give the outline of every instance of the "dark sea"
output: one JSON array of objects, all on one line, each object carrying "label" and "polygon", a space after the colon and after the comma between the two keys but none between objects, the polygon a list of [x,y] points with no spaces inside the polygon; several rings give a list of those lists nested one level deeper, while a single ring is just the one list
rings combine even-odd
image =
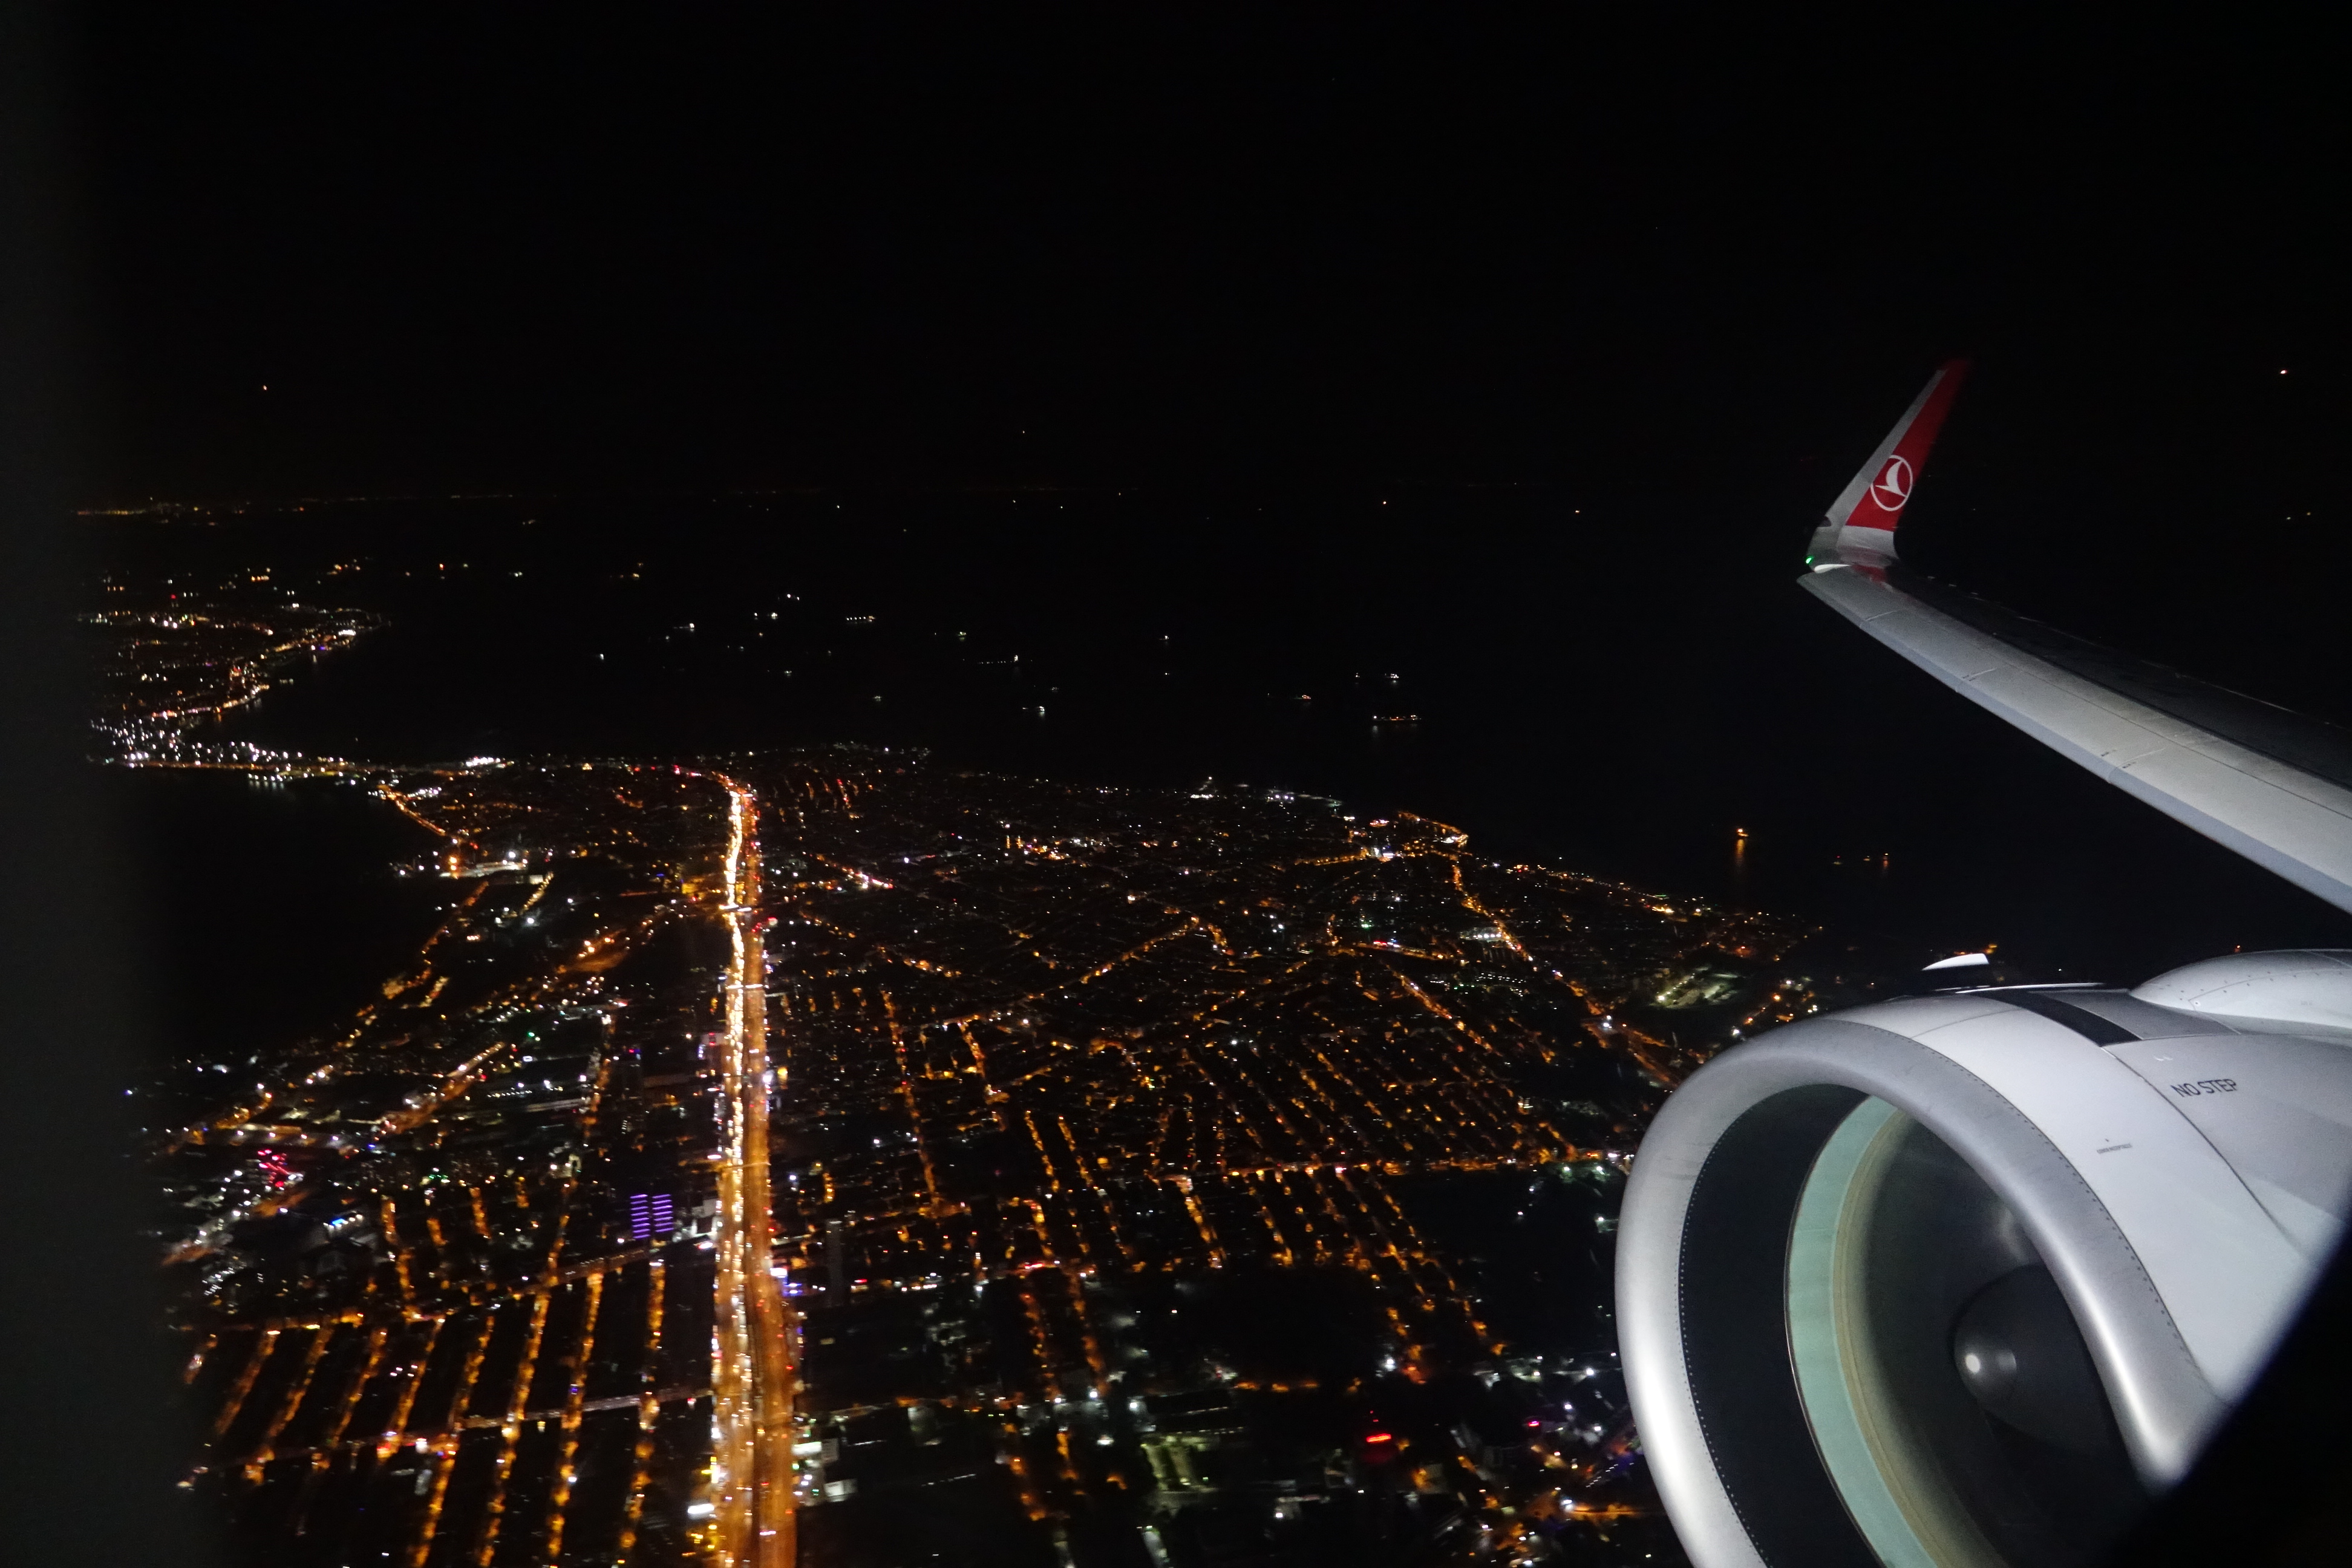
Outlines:
[{"label": "dark sea", "polygon": [[[1049,490],[352,502],[107,527],[106,563],[145,592],[266,567],[278,589],[383,612],[390,626],[303,669],[226,728],[227,735],[361,759],[698,753],[841,742],[925,751],[940,765],[1161,788],[1215,779],[1337,796],[1368,816],[1406,809],[1453,823],[1499,859],[1543,858],[1685,899],[1728,900],[1793,914],[1895,966],[1995,942],[2030,973],[2126,982],[2236,946],[2352,945],[2352,921],[2064,763],[1912,670],[1796,588],[1796,526],[1732,548],[1662,560],[1595,545],[1619,532],[1559,489],[1459,488],[1242,498]],[[147,882],[147,927],[174,1034],[206,1042],[325,1028],[362,999],[431,922],[425,893],[390,876],[415,831],[354,789],[114,773]]]},{"label": "dark sea", "polygon": [[149,1029],[161,1046],[179,1058],[220,1062],[340,1029],[436,926],[446,884],[394,875],[394,863],[417,857],[428,836],[361,788],[320,780],[267,785],[228,773],[104,769],[98,779],[109,816],[127,837],[132,874],[129,930],[147,959]]}]

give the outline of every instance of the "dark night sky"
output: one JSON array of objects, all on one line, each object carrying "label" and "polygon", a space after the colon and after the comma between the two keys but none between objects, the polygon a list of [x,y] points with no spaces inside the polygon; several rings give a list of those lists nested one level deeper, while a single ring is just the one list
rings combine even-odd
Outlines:
[{"label": "dark night sky", "polygon": [[[1561,803],[1583,820],[1827,821],[1990,877],[1965,907],[2047,906],[2059,925],[2128,918],[2196,944],[2331,935],[2313,906],[2007,737],[1803,603],[1788,585],[1807,525],[1940,357],[1967,351],[1979,365],[1905,531],[1913,561],[2068,627],[2338,719],[2352,719],[2338,462],[2347,404],[2324,48],[2288,16],[2224,34],[2189,20],[1926,16],[1898,32],[1769,15],[1604,18],[1597,8],[1366,5],[1214,10],[875,9],[855,23],[365,6],[110,15],[82,37],[83,216],[100,446],[91,500],[524,490],[588,497],[816,485],[870,491],[1041,484],[1222,499],[1247,519],[1163,542],[1149,508],[1103,549],[1029,537],[1021,605],[1191,594],[1188,614],[1318,618],[1318,556],[1386,553],[1444,615],[1493,626],[1514,686],[1489,737],[1425,794],[1523,820],[1542,780],[1590,773],[1584,754],[1503,734],[1547,701],[1570,715],[1608,695],[1610,771]],[[1265,498],[1519,486],[1507,526],[1480,530],[1463,508],[1255,508]]]},{"label": "dark night sky", "polygon": [[[187,491],[938,479],[1616,479],[1700,464],[1709,493],[1727,496],[1844,437],[1866,440],[1888,396],[1945,353],[1971,350],[2026,441],[2054,447],[2091,405],[2102,441],[2154,457],[2221,411],[2230,427],[2199,454],[2257,484],[2241,426],[2341,409],[2320,321],[2336,262],[2314,42],[2282,20],[2269,38],[2041,18],[2029,30],[1953,20],[1901,37],[1781,19],[1598,23],[1589,8],[1370,5],[1082,14],[1001,6],[978,18],[885,9],[863,26],[784,27],[515,7],[453,15],[364,5],[121,16],[88,37],[90,218],[116,486]],[[2306,377],[2285,404],[2263,377],[2289,363]]]}]

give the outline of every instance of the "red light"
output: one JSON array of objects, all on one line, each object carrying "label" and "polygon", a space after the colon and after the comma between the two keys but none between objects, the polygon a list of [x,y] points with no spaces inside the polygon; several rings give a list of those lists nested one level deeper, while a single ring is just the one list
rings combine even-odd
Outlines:
[{"label": "red light", "polygon": [[1540,1426],[1540,1422],[1536,1419],[1529,1419],[1527,1423],[1527,1426],[1530,1428],[1535,1428]]},{"label": "red light", "polygon": [[1394,1440],[1391,1434],[1383,1432],[1369,1435],[1365,1440],[1368,1444],[1391,1442]]}]

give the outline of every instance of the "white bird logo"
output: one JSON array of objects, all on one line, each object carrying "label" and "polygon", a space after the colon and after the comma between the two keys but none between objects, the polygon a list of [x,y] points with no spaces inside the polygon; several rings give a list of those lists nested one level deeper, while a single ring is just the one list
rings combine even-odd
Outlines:
[{"label": "white bird logo", "polygon": [[1911,465],[1901,456],[1890,456],[1869,490],[1871,497],[1883,510],[1899,511],[1907,501],[1912,478]]}]

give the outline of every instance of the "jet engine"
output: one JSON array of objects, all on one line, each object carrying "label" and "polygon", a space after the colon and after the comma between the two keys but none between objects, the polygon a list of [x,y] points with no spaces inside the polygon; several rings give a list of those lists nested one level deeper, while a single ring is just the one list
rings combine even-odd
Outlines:
[{"label": "jet engine", "polygon": [[1891,1001],[1790,1026],[1722,1054],[1673,1095],[1639,1148],[1619,1231],[1618,1296],[1624,1365],[1644,1450],[1687,1550],[1701,1568],[1985,1568],[2092,1563],[2151,1498],[2184,1475],[2216,1425],[2255,1378],[2336,1242],[2352,1187],[2352,952],[2233,954],[2172,972],[2130,991],[2081,986],[1982,987]]}]

